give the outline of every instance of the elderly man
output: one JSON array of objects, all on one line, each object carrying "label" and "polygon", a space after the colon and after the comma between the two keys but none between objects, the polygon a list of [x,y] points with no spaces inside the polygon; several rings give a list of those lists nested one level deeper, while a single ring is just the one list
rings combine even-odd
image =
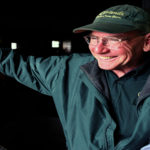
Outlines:
[{"label": "elderly man", "polygon": [[89,46],[91,54],[73,54],[69,56],[53,56],[45,58],[37,58],[33,56],[30,56],[26,59],[12,51],[7,49],[0,49],[0,71],[5,74],[16,79],[18,82],[42,93],[53,97],[60,120],[62,124],[66,140],[68,150],[133,150],[146,149],[148,146],[150,135],[150,105],[150,97],[149,78],[150,70],[149,66],[150,62],[149,56],[150,46],[150,15],[142,9],[131,5],[119,5],[107,9],[99,14],[95,19],[93,23],[74,29],[75,33],[85,32],[86,36],[84,37]]}]

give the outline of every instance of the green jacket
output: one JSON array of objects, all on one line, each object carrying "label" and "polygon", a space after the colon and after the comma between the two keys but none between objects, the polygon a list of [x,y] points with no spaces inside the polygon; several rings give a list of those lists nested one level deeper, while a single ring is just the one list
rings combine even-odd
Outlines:
[{"label": "green jacket", "polygon": [[114,133],[116,128],[116,124],[111,116],[109,108],[110,108],[109,104],[107,100],[109,94],[107,89],[107,85],[104,78],[103,71],[98,68],[96,60],[89,54],[75,54],[68,56],[53,56],[45,58],[38,58],[31,56],[26,58],[19,55],[15,55],[15,52],[11,51],[8,49],[0,49],[0,72],[14,78],[19,82],[39,92],[53,97],[60,120],[62,124],[66,140],[67,146],[69,150],[138,150],[149,142],[150,132],[150,89],[149,82],[150,84],[150,79],[148,79],[137,101],[137,111],[138,119],[134,130],[132,136],[122,140],[118,143],[114,145]]}]

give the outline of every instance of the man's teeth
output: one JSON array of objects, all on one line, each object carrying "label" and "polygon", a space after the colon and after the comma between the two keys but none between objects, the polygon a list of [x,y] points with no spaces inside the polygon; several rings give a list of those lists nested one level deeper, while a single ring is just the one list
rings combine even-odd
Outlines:
[{"label": "man's teeth", "polygon": [[108,59],[112,59],[114,57],[110,57],[106,56],[108,57],[103,57],[101,56],[100,58],[105,60]]}]

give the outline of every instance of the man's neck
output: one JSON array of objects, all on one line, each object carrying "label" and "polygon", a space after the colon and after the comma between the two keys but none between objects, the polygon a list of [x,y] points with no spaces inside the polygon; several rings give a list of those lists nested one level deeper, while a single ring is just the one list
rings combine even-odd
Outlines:
[{"label": "man's neck", "polygon": [[144,64],[146,57],[145,60],[143,56],[138,62],[137,64],[134,60],[134,63],[131,64],[133,65],[129,64],[126,66],[112,70],[118,77],[119,78],[123,77],[124,75],[133,70]]},{"label": "man's neck", "polygon": [[123,77],[124,75],[133,70],[137,68],[143,64],[142,62],[141,64],[131,67],[133,68],[129,67],[131,68],[118,69],[112,70],[118,77],[119,78]]}]

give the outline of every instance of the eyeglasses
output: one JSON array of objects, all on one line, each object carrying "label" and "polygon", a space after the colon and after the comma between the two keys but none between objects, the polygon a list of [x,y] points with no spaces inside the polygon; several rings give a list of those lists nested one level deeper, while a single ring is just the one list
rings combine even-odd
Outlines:
[{"label": "eyeglasses", "polygon": [[88,45],[89,44],[95,46],[97,46],[101,41],[103,45],[106,46],[110,46],[115,44],[119,44],[123,41],[127,40],[127,38],[123,38],[111,37],[99,37],[91,35],[86,35],[88,36],[84,36],[84,38]]},{"label": "eyeglasses", "polygon": [[141,35],[137,35],[131,38],[126,38],[128,37],[123,38],[113,37],[100,37],[92,35],[90,35],[84,36],[84,38],[87,43],[88,44],[93,46],[97,46],[101,41],[104,46],[109,46],[110,47],[116,45],[117,46],[118,45],[119,46],[123,41],[127,41],[137,37],[140,36],[145,35],[143,34],[139,34]]}]

